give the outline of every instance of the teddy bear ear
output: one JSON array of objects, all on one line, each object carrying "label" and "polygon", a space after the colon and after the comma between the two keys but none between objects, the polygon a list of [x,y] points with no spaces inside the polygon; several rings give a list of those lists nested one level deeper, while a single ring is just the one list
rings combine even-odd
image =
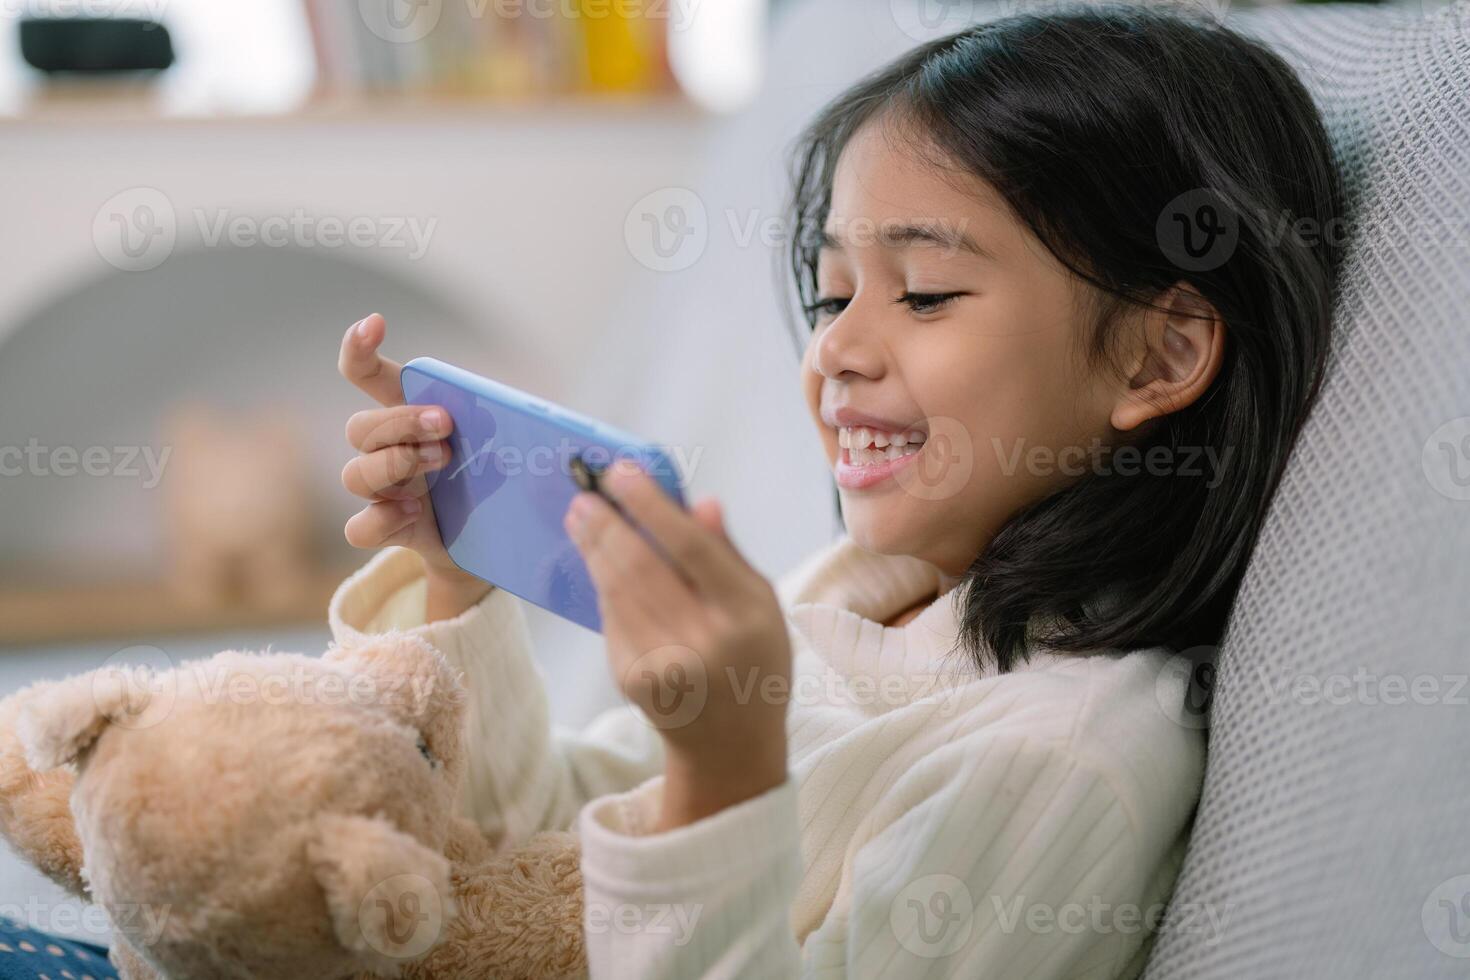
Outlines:
[{"label": "teddy bear ear", "polygon": [[385,976],[395,976],[401,966],[423,956],[438,943],[455,911],[448,859],[378,817],[326,814],[316,818],[314,832],[306,848],[310,869],[322,888],[337,939],[367,969]]},{"label": "teddy bear ear", "polygon": [[155,677],[147,668],[109,667],[51,684],[25,704],[17,721],[17,733],[29,765],[37,771],[51,770],[76,761],[101,735],[109,725],[117,722],[132,723],[148,717],[157,692]]},{"label": "teddy bear ear", "polygon": [[401,633],[390,632],[352,645],[333,647],[323,657],[324,661],[340,663],[374,682],[374,692],[379,702],[387,707],[403,722],[421,730],[427,730],[436,720],[457,729],[466,701],[459,674],[439,652],[422,639]]}]

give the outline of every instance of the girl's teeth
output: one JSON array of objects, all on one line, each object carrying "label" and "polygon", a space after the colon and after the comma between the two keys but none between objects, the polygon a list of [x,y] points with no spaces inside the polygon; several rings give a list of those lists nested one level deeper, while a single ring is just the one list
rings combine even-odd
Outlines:
[{"label": "girl's teeth", "polygon": [[839,447],[848,451],[848,458],[852,465],[872,465],[888,460],[892,460],[916,453],[922,449],[925,438],[922,432],[914,430],[892,434],[863,427],[841,427],[838,431]]}]

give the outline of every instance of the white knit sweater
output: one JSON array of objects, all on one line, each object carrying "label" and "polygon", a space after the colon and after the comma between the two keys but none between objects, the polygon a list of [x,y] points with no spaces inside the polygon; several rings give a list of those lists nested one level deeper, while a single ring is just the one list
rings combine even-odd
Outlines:
[{"label": "white knit sweater", "polygon": [[577,827],[582,838],[587,940],[592,977],[686,980],[701,977],[1129,977],[1139,973],[1178,869],[1202,778],[1205,741],[1196,726],[1181,723],[1184,682],[1161,651],[1071,657],[1043,651],[1007,675],[979,672],[950,650],[958,627],[951,592],[900,628],[880,622],[937,588],[934,570],[918,560],[871,555],[844,537],[784,578],[778,587],[790,623],[795,659],[789,716],[790,780],[768,793],[671,832],[649,833],[658,811],[662,760],[659,734],[629,707],[609,712],[580,732],[553,730],[519,599],[498,589],[457,619],[424,625],[425,591],[419,558],[400,548],[379,554],[339,589],[329,612],[336,642],[349,645],[374,632],[402,628],[423,635],[462,670],[471,692],[468,723],[472,754],[463,809],[490,833],[508,843],[547,828]]}]

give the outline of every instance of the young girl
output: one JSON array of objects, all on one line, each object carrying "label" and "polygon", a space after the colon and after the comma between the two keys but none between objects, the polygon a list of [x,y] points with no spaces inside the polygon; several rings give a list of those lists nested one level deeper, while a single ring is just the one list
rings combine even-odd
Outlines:
[{"label": "young girl", "polygon": [[1184,712],[1185,673],[1169,669],[1175,652],[1203,660],[1218,639],[1265,508],[1324,371],[1336,253],[1321,230],[1341,212],[1332,155],[1317,112],[1295,76],[1273,53],[1214,24],[1125,9],[1007,18],[922,46],[836,99],[801,138],[795,171],[792,271],[810,321],[801,381],[837,485],[847,534],[773,588],[741,556],[710,499],[682,512],[637,470],[610,473],[606,490],[661,546],[661,556],[601,497],[579,494],[565,518],[598,587],[609,662],[640,713],[614,711],[577,734],[552,730],[518,599],[461,573],[443,551],[424,492],[424,475],[449,461],[447,413],[399,403],[398,365],[379,356],[386,324],[374,314],[347,330],[340,370],[385,406],[353,416],[344,485],[370,502],[345,528],[353,545],[390,548],[341,587],[330,613],[339,643],[393,628],[423,634],[462,670],[472,694],[468,812],[503,841],[574,824],[582,839],[591,974],[640,978],[839,976],[1121,977],[1140,972],[1181,861],[1203,772],[1204,735]]}]

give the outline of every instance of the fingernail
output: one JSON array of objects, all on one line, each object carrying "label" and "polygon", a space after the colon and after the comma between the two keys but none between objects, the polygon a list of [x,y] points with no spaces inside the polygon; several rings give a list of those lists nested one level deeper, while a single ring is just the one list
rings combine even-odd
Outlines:
[{"label": "fingernail", "polygon": [[436,462],[442,457],[442,448],[436,443],[434,444],[427,444],[419,447],[418,454],[420,459],[426,462]]},{"label": "fingernail", "polygon": [[354,329],[357,335],[361,339],[367,339],[366,320],[368,319],[365,317],[356,324]]},{"label": "fingernail", "polygon": [[405,513],[411,515],[418,514],[422,509],[422,503],[416,498],[411,498],[402,501],[402,508]]},{"label": "fingernail", "polygon": [[425,432],[431,434],[439,432],[442,423],[442,411],[436,408],[432,408],[421,413],[420,418],[421,424]]}]

